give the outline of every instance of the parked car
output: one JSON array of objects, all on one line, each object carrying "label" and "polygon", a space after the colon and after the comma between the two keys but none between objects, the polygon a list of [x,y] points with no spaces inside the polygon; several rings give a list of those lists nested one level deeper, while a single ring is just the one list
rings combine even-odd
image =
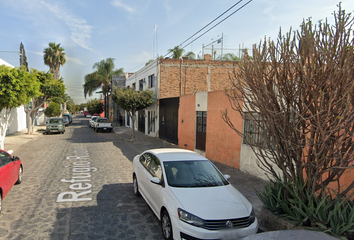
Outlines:
[{"label": "parked car", "polygon": [[96,116],[92,116],[90,120],[89,119],[89,124],[92,129],[94,125],[94,122],[100,117]]},{"label": "parked car", "polygon": [[224,175],[206,158],[194,152],[181,149],[155,149],[146,151],[141,154],[134,157],[133,162],[133,180],[134,192],[138,197],[140,193],[160,221],[163,235],[165,239],[238,239],[256,233],[258,229],[258,222],[251,204],[241,193],[228,182],[230,175]]},{"label": "parked car", "polygon": [[91,118],[93,116],[91,114],[87,114],[86,117],[87,118]]},{"label": "parked car", "polygon": [[10,155],[12,154],[3,150],[0,150],[0,212],[1,214],[2,206],[2,201],[11,189],[15,184],[19,184],[22,182],[23,166],[21,161],[19,157]]},{"label": "parked car", "polygon": [[69,126],[70,122],[68,117],[64,115],[63,118],[63,120],[65,127]]},{"label": "parked car", "polygon": [[45,133],[48,134],[55,132],[64,134],[65,130],[65,126],[62,117],[54,117],[50,118],[47,125],[46,124],[46,129]]},{"label": "parked car", "polygon": [[94,121],[94,125],[93,127],[96,132],[98,132],[100,130],[111,132],[113,130],[113,126],[111,122],[106,118],[100,118],[100,117],[95,120],[97,121]]},{"label": "parked car", "polygon": [[63,114],[63,116],[67,116],[69,119],[69,123],[71,124],[73,119],[71,114],[67,113]]}]

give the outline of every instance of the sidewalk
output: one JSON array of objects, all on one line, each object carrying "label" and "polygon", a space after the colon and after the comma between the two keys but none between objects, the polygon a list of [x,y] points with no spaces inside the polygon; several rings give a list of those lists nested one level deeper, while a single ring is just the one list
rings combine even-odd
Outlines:
[{"label": "sidewalk", "polygon": [[34,126],[33,133],[33,135],[27,135],[27,128],[25,129],[9,135],[5,136],[4,145],[5,151],[9,151],[11,150],[14,152],[20,147],[30,141],[38,138],[42,136],[43,136],[42,132],[37,132],[38,129],[45,129],[45,126]]},{"label": "sidewalk", "polygon": [[[262,191],[267,182],[259,178],[215,161],[213,162],[219,169],[223,174],[227,174],[231,176],[230,183],[235,187],[250,201],[254,208],[258,220],[260,220],[260,215],[262,204],[256,195],[255,190]],[[131,140],[132,130],[127,127],[114,127],[113,131],[118,137],[127,142],[130,142],[141,149],[141,150],[165,147],[171,147],[178,148],[178,146],[172,144],[157,138],[154,138],[140,132],[136,131],[135,134],[135,138],[133,141]],[[16,155],[16,151],[19,147],[31,141],[43,136],[42,132],[37,132],[38,129],[44,129],[46,126],[35,126],[33,135],[27,135],[27,129],[12,134],[5,137],[5,151],[13,150]],[[259,227],[262,229],[262,226]]]}]

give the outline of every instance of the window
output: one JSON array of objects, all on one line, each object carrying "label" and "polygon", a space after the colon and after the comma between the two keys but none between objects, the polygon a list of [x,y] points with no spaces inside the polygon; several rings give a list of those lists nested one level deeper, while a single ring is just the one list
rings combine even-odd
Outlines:
[{"label": "window", "polygon": [[1,167],[11,162],[12,160],[12,159],[10,155],[2,151],[0,151],[0,167]]},{"label": "window", "polygon": [[134,82],[132,85],[132,89],[135,90],[136,90],[136,84]]},{"label": "window", "polygon": [[152,75],[148,76],[148,87],[150,88],[154,88],[155,86],[155,77],[153,73]]},{"label": "window", "polygon": [[244,124],[243,144],[262,147],[264,148],[268,148],[268,144],[271,144],[272,139],[267,132],[264,127],[258,114],[249,112],[250,113],[245,113]]},{"label": "window", "polygon": [[147,153],[146,153],[139,158],[141,159],[139,159],[143,166],[149,171],[149,166],[151,162],[151,155]]},{"label": "window", "polygon": [[150,173],[154,176],[159,178],[161,182],[162,180],[162,174],[161,165],[159,160],[156,156],[152,155],[151,156],[151,161],[149,169],[150,169]]},{"label": "window", "polygon": [[139,91],[143,91],[145,79],[141,79],[139,82]]}]

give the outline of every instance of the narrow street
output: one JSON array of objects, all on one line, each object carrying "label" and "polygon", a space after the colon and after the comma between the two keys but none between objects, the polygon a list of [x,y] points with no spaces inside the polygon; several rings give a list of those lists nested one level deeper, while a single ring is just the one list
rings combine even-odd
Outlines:
[{"label": "narrow street", "polygon": [[75,117],[73,122],[66,130],[65,134],[57,134],[45,135],[20,147],[14,154],[19,156],[23,162],[24,168],[23,182],[19,185],[15,185],[3,202],[3,210],[0,216],[0,239],[133,239],[162,239],[159,222],[142,198],[134,196],[131,175],[132,166],[131,161],[135,155],[141,152],[144,146],[132,144],[127,140],[114,133],[96,133],[88,125],[88,119]]}]

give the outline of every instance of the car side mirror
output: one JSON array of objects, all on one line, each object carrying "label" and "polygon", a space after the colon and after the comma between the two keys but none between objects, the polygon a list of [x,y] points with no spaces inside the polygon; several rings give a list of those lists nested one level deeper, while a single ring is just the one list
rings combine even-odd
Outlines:
[{"label": "car side mirror", "polygon": [[151,179],[150,177],[150,182],[155,183],[153,184],[161,185],[161,182],[159,178],[157,177],[152,177]]},{"label": "car side mirror", "polygon": [[12,160],[14,161],[18,161],[19,159],[19,157],[17,156],[13,156]]},{"label": "car side mirror", "polygon": [[226,174],[225,173],[224,177],[228,182],[231,177],[230,175]]}]

